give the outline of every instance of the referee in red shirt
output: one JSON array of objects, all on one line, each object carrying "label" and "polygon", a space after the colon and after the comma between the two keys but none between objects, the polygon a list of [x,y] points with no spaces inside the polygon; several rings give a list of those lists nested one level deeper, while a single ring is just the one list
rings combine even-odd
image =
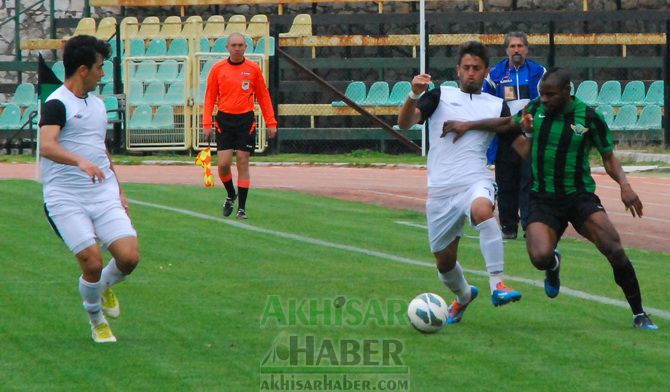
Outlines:
[{"label": "referee in red shirt", "polygon": [[[227,197],[223,206],[223,214],[226,218],[232,213],[235,202],[239,195],[237,219],[247,219],[246,210],[246,200],[250,186],[249,159],[255,145],[256,125],[254,111],[254,97],[259,102],[267,127],[269,138],[274,138],[278,129],[270,96],[259,65],[244,56],[247,46],[244,35],[238,33],[234,33],[229,36],[226,48],[230,56],[213,66],[207,80],[203,117],[203,132],[207,140],[211,139],[213,131],[212,111],[216,103],[218,110],[216,117],[216,132],[218,171],[220,179],[227,191]],[[236,151],[236,162],[238,174],[238,191],[235,190],[231,170],[233,151]]]}]

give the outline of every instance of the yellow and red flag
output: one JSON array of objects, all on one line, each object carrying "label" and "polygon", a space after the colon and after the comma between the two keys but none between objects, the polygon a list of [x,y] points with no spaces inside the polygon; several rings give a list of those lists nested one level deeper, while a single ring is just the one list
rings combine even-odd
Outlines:
[{"label": "yellow and red flag", "polygon": [[214,187],[214,177],[212,173],[211,166],[211,148],[207,147],[199,152],[196,158],[195,162],[197,166],[203,167],[204,175],[204,183],[205,187]]}]

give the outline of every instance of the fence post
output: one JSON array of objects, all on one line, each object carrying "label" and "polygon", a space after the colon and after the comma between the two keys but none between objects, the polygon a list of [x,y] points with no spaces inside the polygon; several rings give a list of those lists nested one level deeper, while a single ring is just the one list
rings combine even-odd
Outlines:
[{"label": "fence post", "polygon": [[664,57],[664,128],[664,144],[666,148],[670,148],[670,122],[667,117],[670,115],[670,100],[668,99],[670,96],[670,20],[666,20],[666,41]]}]

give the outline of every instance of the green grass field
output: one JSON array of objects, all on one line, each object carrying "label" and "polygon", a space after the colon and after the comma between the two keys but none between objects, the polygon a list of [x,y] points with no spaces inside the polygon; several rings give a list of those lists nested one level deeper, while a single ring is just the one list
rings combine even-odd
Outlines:
[{"label": "green grass field", "polygon": [[[0,181],[0,272],[0,391],[71,391],[84,389],[134,391],[259,391],[267,354],[275,354],[286,370],[297,369],[285,363],[287,338],[294,335],[303,346],[310,336],[318,342],[400,342],[400,367],[408,370],[412,391],[642,391],[668,391],[670,362],[670,299],[666,293],[670,275],[670,255],[630,248],[629,255],[636,266],[646,305],[662,311],[653,317],[661,329],[655,332],[633,330],[629,309],[563,293],[553,301],[546,298],[540,285],[543,275],[531,267],[522,241],[506,242],[508,283],[525,294],[521,302],[496,309],[490,303],[483,264],[477,239],[463,238],[459,256],[469,280],[480,287],[480,296],[469,308],[462,322],[427,336],[413,330],[395,308],[390,318],[384,305],[406,303],[421,292],[436,292],[450,302],[453,298],[437,279],[424,228],[396,223],[426,224],[423,214],[288,192],[253,189],[248,202],[249,221],[220,218],[221,189],[127,184],[124,188],[131,202],[131,215],[140,237],[142,260],[134,275],[115,289],[121,302],[122,316],[110,323],[119,341],[110,345],[97,345],[92,341],[77,288],[78,267],[72,255],[50,229],[43,214],[40,185],[31,181]],[[604,258],[588,243],[565,239],[560,244],[564,257],[561,279],[565,287],[620,301],[624,299]],[[389,371],[382,366],[366,366],[352,359],[349,369],[325,360],[319,363],[325,372]],[[272,301],[289,314],[291,303],[304,311],[295,318],[282,319]],[[319,354],[334,361],[344,359],[327,350]],[[532,279],[533,285],[513,278]],[[373,359],[380,354],[368,349]],[[302,355],[298,364],[307,366]],[[344,315],[339,322],[333,314]]]}]

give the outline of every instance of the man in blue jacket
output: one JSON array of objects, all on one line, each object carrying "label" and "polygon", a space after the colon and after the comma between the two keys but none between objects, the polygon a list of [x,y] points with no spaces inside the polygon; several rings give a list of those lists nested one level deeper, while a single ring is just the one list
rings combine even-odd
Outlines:
[{"label": "man in blue jacket", "polygon": [[[505,37],[504,43],[508,57],[492,67],[483,87],[483,91],[504,99],[513,115],[520,111],[530,100],[539,96],[538,88],[540,80],[546,70],[543,66],[527,58],[528,52],[528,38],[524,32],[508,32]],[[528,210],[528,202],[531,179],[530,163],[522,159],[512,148],[508,143],[496,138],[492,142],[487,154],[489,162],[495,162],[495,176],[498,187],[498,201],[499,217],[504,239],[516,239],[519,221],[524,232],[527,224]]]}]

